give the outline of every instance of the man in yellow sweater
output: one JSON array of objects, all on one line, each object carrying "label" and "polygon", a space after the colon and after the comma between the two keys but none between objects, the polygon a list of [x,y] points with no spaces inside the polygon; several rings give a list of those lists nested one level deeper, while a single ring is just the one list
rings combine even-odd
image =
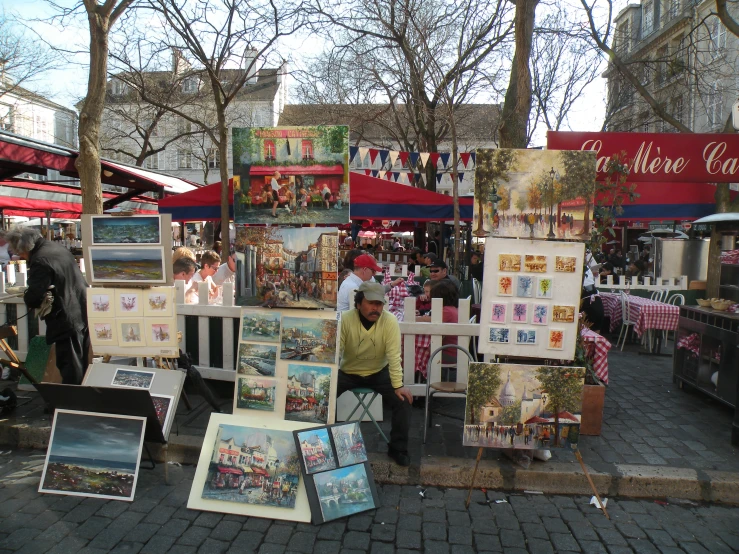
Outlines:
[{"label": "man in yellow sweater", "polygon": [[338,378],[337,397],[347,390],[362,387],[372,389],[382,395],[383,403],[392,409],[392,425],[388,455],[401,466],[409,466],[408,440],[411,417],[411,406],[413,399],[410,389],[404,388],[401,361],[401,337],[397,319],[389,312],[384,310],[384,287],[372,279],[363,283],[357,288],[355,296],[355,308],[342,313],[341,324],[341,358]]}]

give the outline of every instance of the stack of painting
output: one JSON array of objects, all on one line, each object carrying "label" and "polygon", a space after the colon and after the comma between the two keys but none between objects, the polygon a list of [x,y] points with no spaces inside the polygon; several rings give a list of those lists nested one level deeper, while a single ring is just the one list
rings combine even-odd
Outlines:
[{"label": "stack of painting", "polygon": [[487,240],[483,288],[479,351],[488,354],[570,360],[574,358],[585,244],[573,242],[518,241],[491,238]]},{"label": "stack of painting", "polygon": [[348,422],[330,426],[316,427],[306,430],[293,432],[295,443],[300,455],[300,463],[306,482],[306,489],[311,508],[314,525],[374,509],[379,507],[378,496],[375,488],[373,475],[358,422]]}]

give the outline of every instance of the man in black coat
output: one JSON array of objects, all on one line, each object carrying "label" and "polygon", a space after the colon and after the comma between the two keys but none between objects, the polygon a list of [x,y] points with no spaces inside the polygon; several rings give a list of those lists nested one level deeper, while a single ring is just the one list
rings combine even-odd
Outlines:
[{"label": "man in black coat", "polygon": [[28,287],[24,294],[24,301],[29,309],[36,309],[42,307],[49,291],[53,298],[50,310],[43,318],[46,324],[46,336],[47,344],[54,344],[56,349],[56,364],[61,374],[64,384],[81,384],[88,365],[88,355],[90,347],[86,302],[86,283],[74,257],[64,246],[45,240],[37,230],[30,228],[21,228],[9,231],[6,236],[12,252],[28,262]]}]

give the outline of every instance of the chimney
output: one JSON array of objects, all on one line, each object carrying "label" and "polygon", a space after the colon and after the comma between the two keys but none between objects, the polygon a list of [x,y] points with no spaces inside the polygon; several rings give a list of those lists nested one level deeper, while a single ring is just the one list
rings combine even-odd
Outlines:
[{"label": "chimney", "polygon": [[173,47],[172,50],[172,71],[175,76],[177,76],[190,70],[192,66],[186,59],[181,49]]},{"label": "chimney", "polygon": [[244,57],[244,67],[247,72],[247,77],[246,84],[256,84],[258,78],[257,57],[258,51],[255,49],[250,49],[245,52]]}]

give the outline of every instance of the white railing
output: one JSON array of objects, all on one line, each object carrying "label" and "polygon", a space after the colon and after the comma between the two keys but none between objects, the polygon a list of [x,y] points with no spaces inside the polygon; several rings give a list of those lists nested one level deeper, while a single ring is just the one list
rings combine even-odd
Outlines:
[{"label": "white railing", "polygon": [[638,289],[654,291],[655,290],[688,290],[688,277],[684,276],[673,278],[657,278],[653,280],[649,277],[644,278],[644,284],[639,284],[636,277],[628,277],[621,275],[608,275],[606,284],[598,283],[597,287],[601,289],[611,288],[616,289],[631,290]]}]

